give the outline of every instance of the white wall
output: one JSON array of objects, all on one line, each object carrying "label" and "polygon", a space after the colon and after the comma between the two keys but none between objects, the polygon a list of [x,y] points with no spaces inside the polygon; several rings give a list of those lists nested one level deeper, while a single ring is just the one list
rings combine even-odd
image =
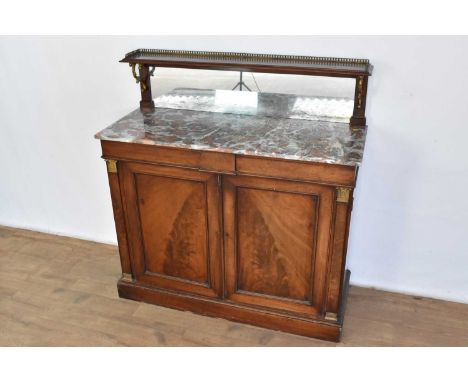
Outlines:
[{"label": "white wall", "polygon": [[0,37],[0,224],[22,227],[112,243],[116,242],[105,167],[101,159],[99,142],[93,139],[93,134],[138,106],[139,94],[128,67],[117,62],[125,52],[140,47],[205,50],[241,51],[369,58],[376,68],[369,87],[368,116],[369,131],[365,155],[359,178],[350,236],[349,266],[352,270],[352,283],[415,294],[468,302],[468,149],[468,125],[466,121],[468,78],[468,37],[206,37],[182,36],[178,37]]}]

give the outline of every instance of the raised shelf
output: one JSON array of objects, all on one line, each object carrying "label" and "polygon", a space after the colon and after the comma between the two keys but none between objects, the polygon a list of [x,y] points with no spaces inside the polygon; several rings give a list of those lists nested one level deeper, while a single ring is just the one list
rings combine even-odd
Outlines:
[{"label": "raised shelf", "polygon": [[220,70],[237,70],[257,72],[310,75],[319,76],[331,76],[355,78],[359,76],[369,76],[372,72],[372,66],[367,59],[318,57],[308,56],[282,55],[224,52],[187,51],[152,49],[138,49],[126,54],[125,58],[120,61],[132,64],[143,64],[151,66]]},{"label": "raised shelf", "polygon": [[[131,66],[134,79],[140,84],[141,94],[140,109],[144,112],[152,112],[155,107],[151,91],[151,80],[155,67],[163,67],[197,69],[224,70],[271,73],[354,78],[356,82],[353,113],[350,119],[350,126],[366,126],[365,112],[368,78],[372,73],[372,66],[367,59],[318,57],[310,56],[280,55],[225,52],[188,51],[153,49],[138,49],[128,53],[120,62],[127,63]],[[138,75],[136,70],[138,66]]]}]

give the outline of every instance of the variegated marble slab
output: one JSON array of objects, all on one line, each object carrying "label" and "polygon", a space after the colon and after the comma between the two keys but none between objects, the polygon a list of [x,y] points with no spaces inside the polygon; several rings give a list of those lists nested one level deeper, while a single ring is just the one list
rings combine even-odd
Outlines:
[{"label": "variegated marble slab", "polygon": [[132,112],[96,135],[98,139],[201,150],[226,152],[241,155],[250,155],[355,166],[360,164],[363,154],[366,132],[366,128],[351,129],[348,123],[353,104],[353,100],[318,97],[308,97],[280,94],[230,91],[185,89],[177,89],[155,99],[155,111],[143,114],[139,109]]}]

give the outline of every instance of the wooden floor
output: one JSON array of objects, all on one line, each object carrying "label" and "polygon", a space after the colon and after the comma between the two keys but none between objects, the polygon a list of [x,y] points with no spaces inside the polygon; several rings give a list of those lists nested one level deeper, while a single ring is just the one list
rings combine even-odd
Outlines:
[{"label": "wooden floor", "polygon": [[0,346],[259,346],[468,346],[468,305],[415,297],[363,288],[351,287],[346,316],[342,343],[336,344],[221,320],[117,298],[116,282],[120,275],[119,261],[116,247],[108,245],[5,227],[0,227]]}]

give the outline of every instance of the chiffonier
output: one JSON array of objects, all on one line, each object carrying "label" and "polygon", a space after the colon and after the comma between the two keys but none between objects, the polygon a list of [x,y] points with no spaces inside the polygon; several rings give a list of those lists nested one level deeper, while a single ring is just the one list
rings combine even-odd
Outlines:
[{"label": "chiffonier", "polygon": [[[121,297],[336,342],[340,339],[350,273],[345,268],[347,240],[357,171],[362,159],[366,133],[365,111],[368,79],[373,69],[368,60],[360,59],[141,49],[128,53],[122,61],[128,63],[141,91],[140,107],[96,135],[101,142],[103,157],[106,162],[123,274],[116,286]],[[178,88],[153,99],[150,79],[157,67],[202,69],[307,75],[351,78],[355,80],[354,99],[346,100],[285,94]],[[348,102],[351,114],[347,117],[320,114],[320,105],[337,103]]]}]

